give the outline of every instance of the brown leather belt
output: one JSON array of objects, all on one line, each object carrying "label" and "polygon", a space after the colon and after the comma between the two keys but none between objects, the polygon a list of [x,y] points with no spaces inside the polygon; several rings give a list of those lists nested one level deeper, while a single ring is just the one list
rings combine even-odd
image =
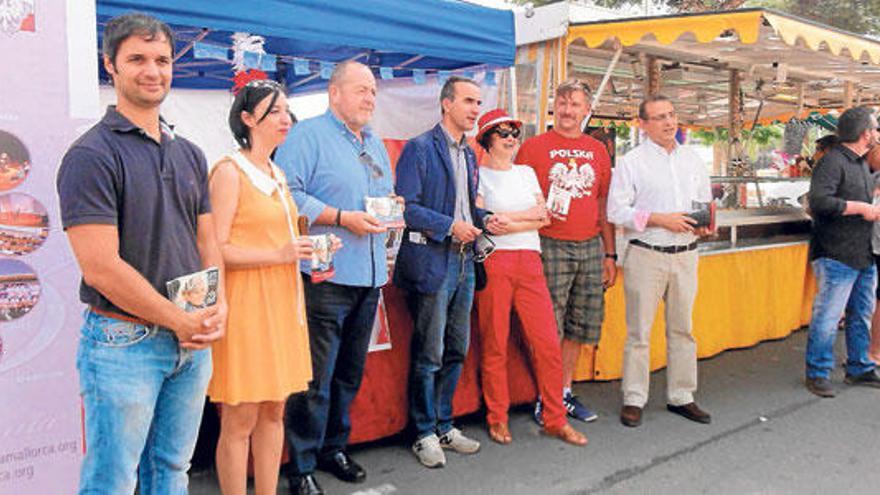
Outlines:
[{"label": "brown leather belt", "polygon": [[471,247],[472,243],[462,243],[453,239],[450,243],[450,250],[456,253],[460,254],[465,253],[467,249]]},{"label": "brown leather belt", "polygon": [[637,239],[632,240],[630,240],[630,244],[668,254],[674,254],[693,250],[697,248],[697,241],[687,245],[659,246],[649,244]]},{"label": "brown leather belt", "polygon": [[119,320],[142,325],[147,326],[152,326],[152,323],[142,319],[135,317],[97,308],[91,305],[88,309],[92,312],[102,316]]}]

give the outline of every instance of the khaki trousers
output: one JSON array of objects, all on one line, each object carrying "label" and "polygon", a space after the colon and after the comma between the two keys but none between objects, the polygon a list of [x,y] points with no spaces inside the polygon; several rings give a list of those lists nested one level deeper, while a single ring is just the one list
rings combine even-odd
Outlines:
[{"label": "khaki trousers", "polygon": [[657,307],[661,297],[665,303],[665,313],[667,348],[667,403],[673,405],[682,405],[692,402],[697,383],[696,344],[692,334],[692,312],[697,286],[698,252],[694,250],[673,254],[664,253],[629,244],[624,265],[624,281],[627,335],[624,352],[622,389],[624,405],[643,407],[648,399],[650,376],[650,334]]}]

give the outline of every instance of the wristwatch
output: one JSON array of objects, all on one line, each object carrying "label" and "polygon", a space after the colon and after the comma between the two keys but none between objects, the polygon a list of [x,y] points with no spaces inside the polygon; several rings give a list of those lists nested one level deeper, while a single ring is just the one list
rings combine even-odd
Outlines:
[{"label": "wristwatch", "polygon": [[609,258],[614,260],[615,261],[619,260],[618,259],[618,255],[615,253],[605,253],[604,256],[605,258]]}]

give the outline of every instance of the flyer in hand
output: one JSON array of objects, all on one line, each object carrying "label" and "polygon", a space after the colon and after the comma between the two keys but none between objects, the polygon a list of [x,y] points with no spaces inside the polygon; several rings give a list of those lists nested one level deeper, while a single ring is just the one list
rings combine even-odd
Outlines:
[{"label": "flyer in hand", "polygon": [[219,278],[219,269],[215,267],[210,267],[204,270],[179,277],[171,280],[166,283],[168,298],[178,306],[188,312],[195,311],[216,304],[218,296]]},{"label": "flyer in hand", "polygon": [[331,278],[335,275],[335,270],[333,264],[333,254],[332,247],[334,234],[322,234],[320,235],[312,235],[308,236],[312,243],[313,252],[311,262],[311,279],[315,284]]},{"label": "flyer in hand", "polygon": [[392,229],[388,231],[385,244],[386,250],[386,257],[389,273],[391,273],[397,257],[402,241],[404,231],[401,229]]},{"label": "flyer in hand", "polygon": [[390,197],[365,197],[365,206],[366,212],[380,221],[381,225],[389,229],[397,229],[406,227],[403,215],[403,205],[394,198]]}]

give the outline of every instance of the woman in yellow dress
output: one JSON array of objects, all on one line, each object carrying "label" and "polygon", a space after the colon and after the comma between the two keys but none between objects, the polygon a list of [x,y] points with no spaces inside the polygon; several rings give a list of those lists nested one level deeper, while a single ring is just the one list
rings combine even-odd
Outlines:
[{"label": "woman in yellow dress", "polygon": [[285,90],[273,81],[259,80],[250,82],[238,92],[230,110],[229,123],[240,150],[219,161],[211,171],[210,195],[217,238],[226,268],[226,292],[229,310],[226,336],[213,346],[213,375],[208,391],[211,401],[221,403],[221,428],[216,455],[216,462],[221,491],[226,494],[246,494],[248,452],[253,451],[256,494],[276,494],[284,434],[283,417],[285,400],[291,394],[306,390],[311,377],[311,363],[302,289],[298,266],[300,259],[310,259],[312,251],[309,239],[297,232],[297,210],[288,190],[283,172],[269,158],[275,148],[284,141],[292,125]]}]

